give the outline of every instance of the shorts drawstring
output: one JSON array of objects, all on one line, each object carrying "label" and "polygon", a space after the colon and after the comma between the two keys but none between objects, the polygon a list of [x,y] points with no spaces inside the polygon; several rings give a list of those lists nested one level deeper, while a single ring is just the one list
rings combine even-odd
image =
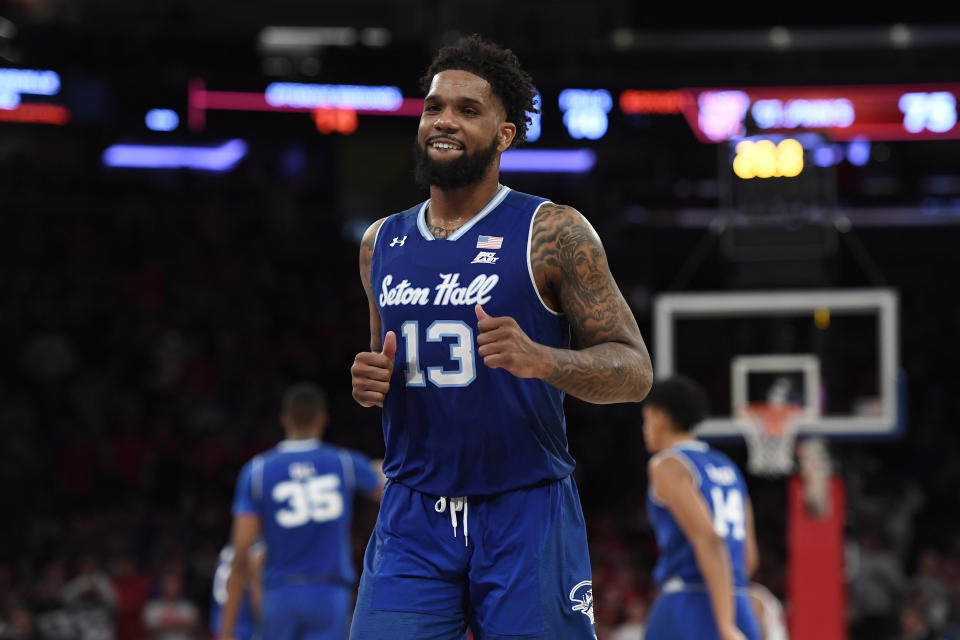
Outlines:
[{"label": "shorts drawstring", "polygon": [[469,535],[468,524],[468,497],[446,497],[442,496],[435,502],[435,512],[442,513],[446,508],[449,500],[449,509],[454,538],[456,538],[458,525],[456,515],[458,511],[463,511],[463,530],[465,541],[465,546],[468,546]]}]

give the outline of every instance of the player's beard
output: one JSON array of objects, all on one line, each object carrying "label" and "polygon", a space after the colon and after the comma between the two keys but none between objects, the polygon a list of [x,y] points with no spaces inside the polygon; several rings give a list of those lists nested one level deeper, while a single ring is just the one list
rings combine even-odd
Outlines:
[{"label": "player's beard", "polygon": [[496,135],[489,146],[478,150],[472,154],[468,153],[466,146],[459,157],[445,162],[438,162],[431,158],[425,146],[416,139],[414,143],[415,179],[418,184],[425,187],[435,186],[442,190],[454,189],[467,186],[478,182],[483,176],[492,162],[497,151],[498,139]]}]

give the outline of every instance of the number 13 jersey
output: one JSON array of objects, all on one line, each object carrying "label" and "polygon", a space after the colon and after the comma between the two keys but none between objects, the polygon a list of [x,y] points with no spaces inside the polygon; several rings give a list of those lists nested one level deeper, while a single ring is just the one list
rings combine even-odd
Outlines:
[{"label": "number 13 jersey", "polygon": [[571,331],[565,317],[547,308],[536,289],[529,255],[535,211],[547,200],[501,187],[495,197],[474,217],[446,239],[436,239],[425,224],[429,201],[387,218],[377,233],[370,274],[372,294],[381,318],[381,336],[392,329],[398,338],[395,365],[382,413],[385,444],[384,471],[389,478],[424,493],[441,496],[465,496],[494,494],[568,476],[575,466],[567,448],[562,392],[539,379],[521,379],[503,369],[490,369],[477,354],[478,323],[474,306],[479,303],[490,316],[511,316],[533,341],[552,347],[569,348]]}]

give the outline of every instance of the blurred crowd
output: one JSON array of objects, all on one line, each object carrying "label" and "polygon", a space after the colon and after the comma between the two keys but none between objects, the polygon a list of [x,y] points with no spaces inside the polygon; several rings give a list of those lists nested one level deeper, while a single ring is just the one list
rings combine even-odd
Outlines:
[{"label": "blurred crowd", "polygon": [[[233,486],[241,464],[283,437],[276,419],[281,391],[296,380],[315,380],[330,393],[332,420],[325,439],[376,456],[383,455],[378,413],[358,407],[350,398],[349,367],[354,354],[368,343],[365,300],[357,272],[356,220],[352,222],[323,186],[307,178],[278,179],[263,166],[249,165],[223,177],[172,173],[145,179],[54,158],[48,165],[32,157],[12,156],[0,161],[0,344],[4,358],[0,390],[0,640],[173,640],[206,638],[212,579],[220,549],[228,540]],[[895,443],[841,443],[833,449],[849,491],[847,558],[850,627],[854,640],[960,638],[960,518],[953,507],[960,484],[960,467],[950,464],[958,453],[955,355],[960,327],[955,274],[921,279],[909,257],[891,257],[890,285],[903,287],[903,361],[910,385],[908,435]],[[638,640],[654,593],[650,573],[658,553],[644,514],[646,462],[637,406],[598,407],[568,400],[569,433],[592,547],[596,623],[600,640]],[[750,479],[762,550],[759,580],[787,602],[783,482]],[[375,507],[359,504],[353,530],[357,563],[376,516]],[[655,289],[663,283],[638,283],[643,275],[614,270],[623,286]],[[628,259],[626,242],[608,243],[614,268]],[[649,336],[648,310],[638,310],[641,327]],[[734,445],[730,452],[742,462],[745,450]]]}]

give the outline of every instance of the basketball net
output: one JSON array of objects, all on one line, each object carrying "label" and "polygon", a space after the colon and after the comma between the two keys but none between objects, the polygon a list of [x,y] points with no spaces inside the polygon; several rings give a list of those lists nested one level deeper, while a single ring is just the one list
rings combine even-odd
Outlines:
[{"label": "basketball net", "polygon": [[748,449],[748,471],[755,475],[773,477],[790,475],[794,470],[794,447],[798,429],[797,418],[804,416],[804,408],[797,404],[783,403],[755,402],[747,405],[740,412],[738,422],[741,426]]}]

